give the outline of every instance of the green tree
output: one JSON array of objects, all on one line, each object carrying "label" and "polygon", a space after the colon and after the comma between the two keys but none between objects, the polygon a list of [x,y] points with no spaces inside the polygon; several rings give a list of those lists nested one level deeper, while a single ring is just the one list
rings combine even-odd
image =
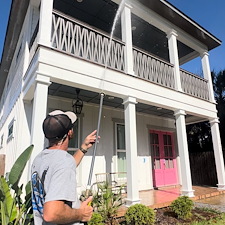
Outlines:
[{"label": "green tree", "polygon": [[218,116],[220,120],[220,125],[219,123],[221,139],[223,149],[225,149],[225,132],[224,134],[225,126],[225,69],[223,70],[222,70],[217,73],[214,71],[212,71],[212,77],[213,85],[214,89],[215,97],[217,104]]},{"label": "green tree", "polygon": [[[193,124],[187,126],[187,134],[189,150],[190,152],[203,151],[212,151],[213,149],[211,133],[210,124],[207,122],[203,122],[201,123]],[[220,121],[219,126],[220,128],[221,142],[224,150],[225,148],[225,131],[224,133],[225,127],[225,70],[222,70],[217,73],[214,71],[211,72],[212,79],[215,99],[217,103],[218,116]]]}]

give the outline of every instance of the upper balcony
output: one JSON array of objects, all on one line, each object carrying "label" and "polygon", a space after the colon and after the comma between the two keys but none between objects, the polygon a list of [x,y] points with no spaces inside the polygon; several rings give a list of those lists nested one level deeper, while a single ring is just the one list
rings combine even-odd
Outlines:
[{"label": "upper balcony", "polygon": [[[52,34],[51,39],[52,47],[58,50],[82,59],[105,66],[112,69],[125,73],[127,71],[125,47],[125,43],[117,38],[113,38],[110,41],[110,35],[104,32],[90,26],[76,19],[57,11],[53,11],[52,18]],[[176,90],[174,69],[174,65],[170,63],[166,60],[147,51],[133,45],[133,66],[134,76],[159,85]],[[180,68],[181,84],[181,88],[184,93],[209,101],[208,81],[198,76],[184,70]],[[163,53],[165,55],[169,55],[164,53]]]}]

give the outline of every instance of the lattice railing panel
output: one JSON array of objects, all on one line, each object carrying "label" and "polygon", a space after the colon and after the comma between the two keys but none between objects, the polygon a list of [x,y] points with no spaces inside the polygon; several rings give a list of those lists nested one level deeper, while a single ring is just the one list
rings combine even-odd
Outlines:
[{"label": "lattice railing panel", "polygon": [[114,39],[111,42],[111,47],[110,44],[110,38],[107,36],[70,18],[64,16],[56,12],[53,13],[52,28],[52,46],[57,49],[92,62],[100,64],[115,69],[122,71],[126,70],[125,69],[125,63],[124,56],[125,58],[124,47],[124,43],[118,41]]},{"label": "lattice railing panel", "polygon": [[175,89],[174,73],[174,69],[173,65],[172,65],[154,57],[135,48],[133,49],[134,65],[134,73],[139,77],[147,80],[170,88]]},{"label": "lattice railing panel", "polygon": [[202,99],[209,100],[208,82],[208,81],[191,73],[188,72],[181,69],[180,72],[181,78],[181,82],[182,90],[186,93]]}]

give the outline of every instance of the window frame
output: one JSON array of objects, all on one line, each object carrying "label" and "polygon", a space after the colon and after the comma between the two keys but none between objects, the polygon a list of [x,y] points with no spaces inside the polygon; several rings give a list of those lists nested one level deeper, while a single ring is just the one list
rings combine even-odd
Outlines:
[{"label": "window frame", "polygon": [[0,145],[0,149],[3,148],[4,138],[4,134],[1,135]]},{"label": "window frame", "polygon": [[[121,122],[115,122],[115,142],[116,158],[116,169],[118,173],[125,173],[127,172],[126,163],[126,146],[125,131],[125,124]],[[118,132],[117,134],[118,130],[118,125],[120,125],[124,126],[124,143],[125,149],[118,149]],[[125,167],[124,165],[125,171],[120,171],[119,164],[118,153],[125,153]],[[123,175],[122,176],[123,178]]]},{"label": "window frame", "polygon": [[[13,120],[9,123],[8,128],[8,132],[7,141],[10,141],[14,136],[13,137],[14,129],[14,123],[15,119],[11,119]],[[12,128],[12,132],[11,130]]]}]

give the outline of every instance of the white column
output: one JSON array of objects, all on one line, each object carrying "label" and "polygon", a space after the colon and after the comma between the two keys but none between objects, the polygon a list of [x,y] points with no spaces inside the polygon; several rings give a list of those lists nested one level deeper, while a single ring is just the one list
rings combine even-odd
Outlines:
[{"label": "white column", "polygon": [[181,82],[180,74],[179,59],[178,55],[177,40],[177,35],[176,31],[172,30],[167,34],[168,42],[169,52],[170,62],[170,63],[174,65],[174,70],[175,86],[178,91],[182,91]]},{"label": "white column", "polygon": [[211,126],[211,130],[212,136],[213,146],[215,159],[216,167],[218,182],[218,189],[225,190],[225,175],[224,162],[222,149],[221,144],[221,142],[219,128],[218,124],[219,122],[218,118],[216,118],[209,121]]},{"label": "white column", "polygon": [[42,150],[43,150],[44,144],[44,136],[42,128],[42,124],[45,117],[46,117],[47,107],[48,90],[48,86],[51,84],[50,79],[50,78],[45,76],[39,75],[37,75],[36,79],[36,83],[34,95],[33,106],[32,118],[31,135],[31,144],[35,145],[34,146],[34,149],[31,158],[31,162],[32,162],[36,155]]},{"label": "white column", "polygon": [[125,43],[125,59],[126,73],[129,74],[134,75],[133,64],[133,56],[132,37],[132,33],[131,14],[131,9],[132,7],[126,3],[125,2],[124,7],[121,16],[121,25],[122,35],[122,39]]},{"label": "white column", "polygon": [[209,96],[209,100],[213,102],[215,102],[213,87],[211,75],[209,60],[209,55],[207,51],[201,53],[201,58],[202,66],[204,77],[207,81],[208,79],[208,84]]},{"label": "white column", "polygon": [[174,116],[175,114],[176,122],[176,129],[177,135],[178,147],[180,159],[181,172],[182,184],[182,195],[185,195],[189,197],[194,197],[194,191],[192,188],[192,184],[191,175],[189,158],[188,147],[186,131],[185,116],[186,114],[184,110],[176,110]]},{"label": "white column", "polygon": [[38,43],[47,46],[51,47],[51,39],[52,21],[52,16],[53,4],[53,0],[41,0],[40,18],[39,25],[39,31],[38,35],[39,35],[38,39]]},{"label": "white column", "polygon": [[138,203],[140,203],[138,185],[138,172],[137,167],[138,169],[137,158],[137,144],[136,123],[136,109],[135,104],[137,104],[136,99],[137,98],[131,97],[127,97],[124,101],[123,103],[125,108],[125,128],[126,150],[127,172],[127,194],[126,205],[129,206]]}]

